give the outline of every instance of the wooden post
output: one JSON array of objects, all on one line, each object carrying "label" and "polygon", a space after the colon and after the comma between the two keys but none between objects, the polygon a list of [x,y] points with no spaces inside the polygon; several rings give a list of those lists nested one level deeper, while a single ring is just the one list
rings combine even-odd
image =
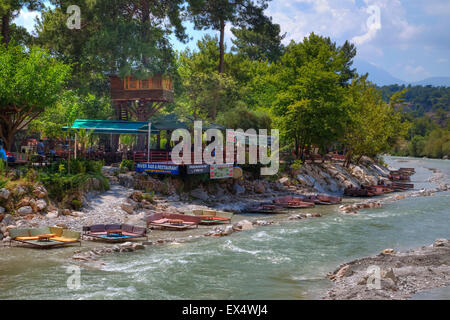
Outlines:
[{"label": "wooden post", "polygon": [[148,147],[147,151],[148,151],[147,159],[148,161],[146,162],[150,162],[151,143],[151,122],[149,122],[148,127],[149,127],[148,130]]},{"label": "wooden post", "polygon": [[[77,159],[77,135],[75,132],[75,139],[74,154],[74,159]],[[70,153],[70,149],[69,147],[69,151]]]}]

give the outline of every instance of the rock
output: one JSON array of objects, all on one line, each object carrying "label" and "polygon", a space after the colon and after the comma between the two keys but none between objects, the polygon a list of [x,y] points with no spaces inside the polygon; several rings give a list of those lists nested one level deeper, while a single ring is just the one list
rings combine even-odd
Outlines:
[{"label": "rock", "polygon": [[260,194],[266,193],[265,192],[265,188],[264,184],[260,181],[257,181],[254,185],[254,192]]},{"label": "rock", "polygon": [[242,186],[236,183],[233,186],[233,193],[237,195],[241,194],[245,192],[245,188]]},{"label": "rock", "polygon": [[143,199],[143,193],[140,191],[135,191],[128,197],[131,199],[136,202],[141,202]]},{"label": "rock", "polygon": [[33,210],[31,206],[25,206],[20,208],[19,208],[17,212],[18,212],[18,214],[23,216],[33,213]]},{"label": "rock", "polygon": [[53,219],[58,217],[58,213],[57,211],[54,211],[47,213],[46,217],[50,219]]},{"label": "rock", "polygon": [[351,275],[353,273],[349,265],[347,265],[343,267],[336,273],[335,277],[339,279],[340,278],[346,277]]},{"label": "rock", "polygon": [[227,226],[226,226],[224,230],[221,234],[227,236],[225,235],[229,235],[233,233],[234,232],[233,227],[234,226],[229,226],[231,225]]},{"label": "rock", "polygon": [[25,197],[21,199],[16,205],[16,207],[21,208],[21,207],[30,206],[30,203],[32,199],[29,197]]},{"label": "rock", "polygon": [[11,214],[8,214],[4,215],[2,222],[3,223],[6,225],[14,225],[16,224],[14,219],[12,215]]},{"label": "rock", "polygon": [[128,188],[134,188],[135,184],[135,181],[133,176],[128,174],[119,174],[118,177],[120,185],[121,185]]},{"label": "rock", "polygon": [[41,199],[45,198],[48,194],[47,190],[42,186],[36,186],[33,191],[33,193],[37,198]]},{"label": "rock", "polygon": [[141,243],[134,243],[133,245],[133,249],[136,250],[141,250],[145,249],[145,246]]},{"label": "rock", "polygon": [[47,204],[45,200],[41,199],[36,201],[36,205],[38,209],[38,211],[43,211],[47,206]]},{"label": "rock", "polygon": [[445,246],[449,243],[448,239],[436,239],[433,244],[433,247],[441,247]]},{"label": "rock", "polygon": [[122,210],[123,210],[129,214],[133,214],[135,209],[136,209],[138,205],[137,204],[136,202],[130,199],[127,199],[127,201],[121,204],[121,206]]},{"label": "rock", "polygon": [[396,286],[397,282],[397,278],[394,273],[393,269],[387,270],[389,271],[384,270],[381,272],[381,276],[384,278],[391,279],[394,283]]},{"label": "rock", "polygon": [[118,245],[114,245],[112,249],[114,252],[120,252],[121,249],[120,248]]},{"label": "rock", "polygon": [[71,210],[69,209],[64,209],[62,212],[63,215],[67,216],[71,215]]},{"label": "rock", "polygon": [[383,254],[393,254],[395,253],[394,249],[388,248],[383,250],[380,252]]},{"label": "rock", "polygon": [[205,201],[207,201],[209,198],[208,194],[202,188],[198,188],[196,189],[191,191],[191,193],[190,193],[192,197]]},{"label": "rock", "polygon": [[119,246],[120,248],[124,248],[133,247],[133,243],[131,242],[124,242],[126,243],[121,243]]},{"label": "rock", "polygon": [[288,177],[282,177],[284,178],[280,178],[278,181],[279,183],[283,185],[288,186],[290,185],[290,182]]},{"label": "rock", "polygon": [[241,220],[233,225],[233,229],[235,230],[239,230],[241,231],[253,229],[253,225],[250,221],[246,220]]},{"label": "rock", "polygon": [[26,194],[26,191],[24,187],[20,186],[18,186],[15,191],[14,194],[18,197],[22,196],[22,195]]},{"label": "rock", "polygon": [[0,223],[2,221],[3,217],[3,215],[5,212],[6,211],[5,208],[4,208],[0,206]]},{"label": "rock", "polygon": [[104,175],[114,175],[117,171],[117,173],[120,172],[120,168],[118,167],[107,166],[103,166],[101,170]]},{"label": "rock", "polygon": [[0,189],[0,198],[6,200],[8,199],[11,193],[8,189],[4,188]]},{"label": "rock", "polygon": [[30,220],[34,219],[35,215],[33,214],[28,214],[24,216],[25,221],[26,220]]}]

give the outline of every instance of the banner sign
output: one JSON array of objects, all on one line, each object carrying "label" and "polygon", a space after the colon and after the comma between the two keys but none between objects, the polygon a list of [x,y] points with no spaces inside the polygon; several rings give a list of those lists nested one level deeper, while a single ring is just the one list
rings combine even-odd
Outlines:
[{"label": "banner sign", "polygon": [[232,178],[233,176],[233,164],[213,164],[215,165],[210,165],[210,179],[217,179]]},{"label": "banner sign", "polygon": [[187,174],[198,174],[209,173],[210,171],[210,166],[207,164],[195,164],[191,165],[187,165]]},{"label": "banner sign", "polygon": [[175,175],[179,174],[179,166],[177,165],[166,164],[156,163],[137,163],[136,166],[136,172],[146,172],[153,173],[166,174]]}]

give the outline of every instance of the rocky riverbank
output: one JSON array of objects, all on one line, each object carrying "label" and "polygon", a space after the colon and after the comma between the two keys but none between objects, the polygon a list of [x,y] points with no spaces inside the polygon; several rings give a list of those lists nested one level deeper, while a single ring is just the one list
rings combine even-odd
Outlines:
[{"label": "rocky riverbank", "polygon": [[[347,168],[338,162],[312,163],[305,164],[297,169],[289,169],[276,179],[254,179],[248,172],[241,179],[208,180],[197,184],[188,191],[186,182],[179,178],[166,177],[162,180],[147,175],[134,172],[126,172],[117,167],[103,167],[102,172],[109,180],[111,187],[109,191],[103,192],[90,191],[83,194],[83,208],[77,211],[66,209],[58,209],[49,201],[45,188],[41,185],[34,186],[28,193],[38,198],[27,196],[21,197],[15,194],[21,191],[20,185],[16,190],[0,189],[0,195],[6,204],[14,202],[13,207],[17,209],[14,215],[8,213],[0,206],[0,238],[6,244],[9,240],[9,229],[13,227],[35,227],[47,225],[55,225],[81,231],[84,225],[112,223],[125,223],[144,226],[145,216],[157,212],[176,212],[183,213],[197,209],[213,209],[236,212],[255,202],[269,201],[279,196],[303,194],[313,194],[319,192],[341,195],[346,187],[352,186],[358,187],[362,184],[374,184],[388,176],[390,170],[366,158],[358,165],[351,165]],[[50,204],[39,210],[41,202]]]},{"label": "rocky riverbank", "polygon": [[438,239],[431,245],[404,252],[397,252],[393,249],[386,249],[376,256],[359,259],[341,265],[333,272],[326,277],[335,283],[334,288],[328,291],[324,299],[347,300],[407,299],[418,292],[450,285],[450,241],[446,239]]}]

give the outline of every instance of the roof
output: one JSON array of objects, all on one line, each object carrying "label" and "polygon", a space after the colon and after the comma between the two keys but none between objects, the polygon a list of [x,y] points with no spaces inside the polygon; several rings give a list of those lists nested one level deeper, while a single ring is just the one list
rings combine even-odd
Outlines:
[{"label": "roof", "polygon": [[[77,119],[70,128],[73,129],[78,130],[82,129],[91,130],[95,133],[116,134],[143,134],[148,133],[148,122],[144,121],[130,121],[108,120],[91,120]],[[152,133],[158,133],[158,130],[152,127]],[[67,131],[70,127],[65,126],[62,130]]]}]

